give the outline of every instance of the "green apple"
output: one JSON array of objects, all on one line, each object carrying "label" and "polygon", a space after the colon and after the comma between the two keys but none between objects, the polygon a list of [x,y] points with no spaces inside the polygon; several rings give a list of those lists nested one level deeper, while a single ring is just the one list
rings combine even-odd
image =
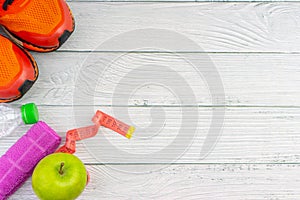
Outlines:
[{"label": "green apple", "polygon": [[77,198],[81,194],[85,187],[87,182],[87,172],[85,167],[81,160],[75,156],[71,154],[61,153],[54,153],[42,159],[38,164],[34,170],[32,177],[32,186],[34,191],[38,197],[42,200],[72,200]]}]

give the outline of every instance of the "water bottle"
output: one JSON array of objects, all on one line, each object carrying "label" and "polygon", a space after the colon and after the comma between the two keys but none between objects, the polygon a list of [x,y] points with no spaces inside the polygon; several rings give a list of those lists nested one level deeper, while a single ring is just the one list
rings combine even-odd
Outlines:
[{"label": "water bottle", "polygon": [[38,110],[35,104],[31,103],[25,104],[20,107],[18,107],[11,105],[3,103],[1,103],[0,106],[0,138],[11,134],[19,125],[24,124],[33,124],[38,122],[39,118]]}]

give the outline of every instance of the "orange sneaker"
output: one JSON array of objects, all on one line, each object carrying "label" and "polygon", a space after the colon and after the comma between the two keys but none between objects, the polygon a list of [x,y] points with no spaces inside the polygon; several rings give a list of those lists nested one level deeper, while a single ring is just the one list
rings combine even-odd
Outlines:
[{"label": "orange sneaker", "polygon": [[5,37],[0,35],[0,103],[6,102],[10,102],[18,99],[22,97],[31,87],[36,80],[38,76],[38,68],[36,63],[31,55],[25,50],[21,48],[15,44]]},{"label": "orange sneaker", "polygon": [[68,38],[74,30],[75,24],[72,14],[68,6],[64,0],[0,0],[0,23],[9,36],[18,44],[30,50],[41,52],[46,52],[53,51],[60,47]]}]

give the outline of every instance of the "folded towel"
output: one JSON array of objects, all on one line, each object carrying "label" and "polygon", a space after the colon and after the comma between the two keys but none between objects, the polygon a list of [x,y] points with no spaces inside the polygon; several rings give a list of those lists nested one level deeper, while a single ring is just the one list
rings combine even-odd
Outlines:
[{"label": "folded towel", "polygon": [[32,126],[30,130],[15,143],[0,159],[0,200],[5,200],[19,188],[32,174],[34,168],[40,160],[49,154],[53,153],[59,145],[61,140],[60,136],[45,123],[43,122],[39,122]]}]

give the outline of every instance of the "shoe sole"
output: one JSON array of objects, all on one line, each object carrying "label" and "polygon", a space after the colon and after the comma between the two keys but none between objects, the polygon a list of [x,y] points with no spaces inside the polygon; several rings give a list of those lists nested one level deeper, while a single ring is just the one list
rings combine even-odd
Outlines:
[{"label": "shoe sole", "polygon": [[[72,31],[65,30],[62,35],[58,38],[59,44],[58,46],[54,47],[44,47],[35,45],[24,40],[23,40],[9,31],[6,27],[2,26],[2,27],[5,32],[15,43],[24,48],[31,51],[42,52],[51,52],[56,50],[61,47],[74,31],[75,29],[75,21],[72,13],[69,7],[68,6],[70,14],[72,18]],[[30,48],[26,48],[26,46],[30,46]]]}]

